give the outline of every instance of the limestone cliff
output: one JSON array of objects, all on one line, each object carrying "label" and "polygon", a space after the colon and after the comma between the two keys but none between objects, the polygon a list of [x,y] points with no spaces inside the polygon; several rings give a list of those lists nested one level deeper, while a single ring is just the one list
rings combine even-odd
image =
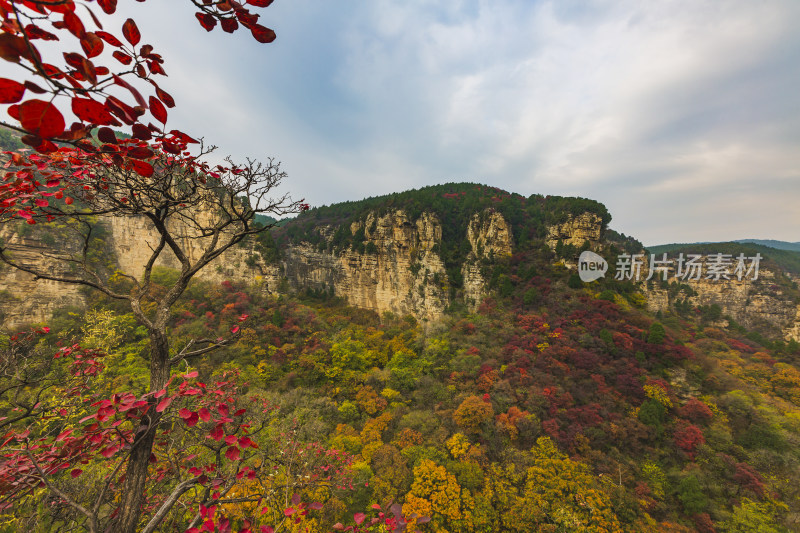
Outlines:
[{"label": "limestone cliff", "polygon": [[[109,237],[106,242],[115,262],[121,271],[138,278],[142,275],[145,264],[158,240],[158,235],[150,222],[142,217],[109,217],[100,222],[108,229]],[[224,254],[210,265],[199,272],[198,278],[208,281],[221,282],[226,280],[250,282],[257,280],[263,280],[272,286],[277,286],[279,280],[274,268],[269,268],[260,262],[250,246],[241,245],[229,248]],[[175,227],[171,229],[192,262],[203,254],[204,239],[199,239],[189,227]],[[167,248],[161,255],[156,265],[179,270],[180,263],[174,254]]]},{"label": "limestone cliff", "polygon": [[513,235],[510,227],[502,215],[494,210],[488,209],[480,213],[476,213],[470,220],[467,230],[467,238],[470,244],[471,250],[461,269],[463,281],[463,293],[464,301],[470,309],[476,308],[486,296],[486,281],[481,273],[480,262],[507,257],[512,254]]},{"label": "limestone cliff", "polygon": [[[17,327],[23,324],[44,322],[48,320],[56,309],[68,307],[84,307],[85,297],[76,285],[68,285],[46,280],[35,280],[33,275],[10,267],[0,263],[0,324],[9,327]],[[44,265],[47,272],[54,275],[62,275],[66,273],[65,265],[47,261],[42,255],[52,250],[52,245],[33,238],[21,237],[5,226],[0,233],[0,237],[8,248],[14,252],[15,258],[24,263],[32,262]]]},{"label": "limestone cliff", "polygon": [[422,319],[435,319],[440,317],[449,303],[445,267],[435,248],[441,241],[442,230],[440,221],[433,215],[424,212],[417,220],[411,221],[403,210],[397,210],[381,216],[370,213],[363,222],[353,223],[350,229],[352,234],[363,228],[368,251],[362,254],[351,248],[338,253],[320,252],[307,243],[286,247],[281,265],[283,274],[294,289],[311,288],[319,290],[331,290],[354,306],[371,309],[379,313],[390,312],[401,315],[411,314]]},{"label": "limestone cliff", "polygon": [[647,297],[649,310],[653,312],[664,311],[684,300],[693,308],[704,306],[719,305],[723,316],[729,316],[739,324],[749,329],[771,332],[775,335],[790,339],[800,340],[800,304],[778,279],[783,274],[767,267],[761,267],[757,280],[745,279],[715,280],[711,279],[683,280],[680,283],[690,290],[679,290],[673,277],[669,277],[669,285],[653,282],[643,283],[643,292]]},{"label": "limestone cliff", "polygon": [[575,216],[570,214],[564,222],[552,225],[547,230],[546,244],[554,251],[559,241],[566,245],[570,245],[580,248],[588,241],[592,250],[596,250],[600,248],[603,235],[604,224],[602,219],[598,214],[587,212]]},{"label": "limestone cliff", "polygon": [[[66,307],[86,307],[88,303],[86,290],[77,285],[34,278],[31,274],[0,264],[0,316],[4,327],[14,328],[30,323],[44,322],[50,319],[54,310]],[[145,264],[158,241],[157,233],[148,220],[142,217],[100,217],[95,231],[100,234],[105,248],[97,259],[108,263],[109,270],[115,269],[137,278],[142,275]],[[48,228],[36,226],[34,230],[22,226],[25,231],[17,232],[13,224],[0,227],[0,237],[16,262],[32,266],[49,274],[73,278],[69,263],[49,258],[50,254],[77,251],[78,242],[70,238],[70,230],[65,227]],[[234,246],[198,274],[197,278],[217,282],[228,280],[243,281],[249,283],[260,282],[276,288],[280,280],[277,269],[256,260],[252,247]],[[171,230],[193,261],[203,253],[204,240],[199,238],[187,227],[176,227]],[[157,261],[156,266],[178,269],[180,265],[175,255],[167,247]]]},{"label": "limestone cliff", "polygon": [[[443,222],[431,212],[423,212],[413,220],[403,209],[367,213],[345,227],[350,239],[345,247],[331,245],[340,226],[322,225],[314,230],[319,238],[314,244],[302,241],[282,246],[279,262],[266,263],[254,242],[236,245],[200,272],[197,278],[213,282],[229,280],[259,285],[266,292],[314,290],[330,292],[361,308],[430,320],[440,318],[454,297],[474,310],[489,293],[484,274],[493,262],[509,257],[513,252],[514,240],[511,226],[499,211],[489,207],[470,216],[465,232],[469,247],[457,267],[463,280],[460,288],[454,287],[442,257]],[[787,291],[779,272],[763,267],[757,281],[687,281],[690,297],[669,285],[650,282],[644,288],[650,311],[663,311],[686,299],[692,307],[719,305],[723,312],[747,328],[767,331],[800,340],[800,311],[796,291]],[[47,321],[56,308],[87,306],[86,294],[74,286],[34,279],[29,275],[4,266],[0,271],[0,316],[5,327],[16,327],[25,323]],[[144,218],[109,218],[101,221],[110,265],[137,278],[157,238],[154,230]],[[558,243],[580,247],[587,241],[592,249],[603,250],[604,223],[601,217],[590,212],[568,215],[565,221],[545,228],[545,243],[553,250]],[[50,238],[16,235],[7,225],[0,236],[21,261],[45,265],[54,272],[65,266],[47,262],[44,256],[63,244]],[[203,239],[195,238],[187,228],[172,228],[192,258],[202,253]],[[158,265],[173,268],[180,266],[171,252],[165,252]]]}]

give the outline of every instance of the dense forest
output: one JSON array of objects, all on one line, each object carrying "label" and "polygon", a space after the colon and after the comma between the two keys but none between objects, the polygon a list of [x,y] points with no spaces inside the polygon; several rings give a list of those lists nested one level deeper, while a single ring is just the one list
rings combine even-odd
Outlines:
[{"label": "dense forest", "polygon": [[[232,401],[260,406],[244,422],[231,416],[213,425],[225,406],[173,409],[173,428],[154,451],[149,503],[165,500],[175,479],[199,464],[211,464],[223,454],[240,468],[230,494],[245,494],[258,481],[262,499],[230,498],[213,509],[231,531],[339,531],[353,515],[359,525],[371,506],[401,505],[411,529],[436,532],[559,531],[786,532],[800,526],[800,344],[762,336],[695,310],[655,317],[644,310],[645,298],[634,285],[609,279],[583,286],[552,254],[535,245],[491,265],[491,295],[473,312],[456,307],[438,323],[422,324],[410,316],[379,315],[350,307],[328,294],[266,295],[255,287],[194,281],[173,310],[169,331],[174,347],[186,346],[191,339],[220,338],[235,330],[236,340],[195,359],[174,376],[183,391],[214,387]],[[58,439],[78,428],[125,422],[119,410],[107,417],[93,413],[110,408],[101,399],[146,393],[148,337],[127,309],[94,294],[90,311],[64,309],[33,337],[7,332],[1,342],[8,353],[26,342],[29,353],[90,352],[95,371],[84,383],[91,394],[28,429],[63,454]],[[516,242],[540,236],[540,225],[574,209],[594,209],[607,220],[607,213],[589,201],[511,195],[488,187],[459,184],[431,187],[398,195],[311,210],[276,231],[274,241],[311,238],[319,224],[340,224],[360,218],[366,210],[402,207],[413,214],[428,203],[455,233],[447,238],[454,250],[472,211],[491,204],[513,220]],[[81,517],[57,500],[44,500],[45,487],[32,486],[12,505],[1,506],[0,531],[62,531]],[[60,487],[95,491],[91,480],[103,480],[115,466],[108,448],[60,472]],[[182,531],[198,508],[173,506],[162,531]],[[0,396],[2,416],[12,418],[28,391],[7,391]],[[54,401],[75,384],[54,382],[39,401]],[[169,286],[173,271],[157,270],[153,291]],[[0,484],[6,492],[16,481],[6,468],[0,470]],[[210,424],[210,435],[197,438],[189,430]],[[54,364],[45,374],[62,375],[65,367]],[[271,477],[254,477],[266,466],[272,469]],[[249,444],[257,442],[259,452],[246,455]]]}]

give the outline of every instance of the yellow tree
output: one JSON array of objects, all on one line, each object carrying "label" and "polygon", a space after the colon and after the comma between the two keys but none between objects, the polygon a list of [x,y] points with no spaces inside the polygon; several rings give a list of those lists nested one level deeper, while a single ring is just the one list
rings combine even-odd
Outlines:
[{"label": "yellow tree", "polygon": [[450,473],[443,467],[428,459],[424,459],[413,470],[414,480],[410,491],[407,495],[403,511],[404,516],[410,516],[414,513],[421,516],[430,517],[433,531],[437,533],[449,533],[457,531],[470,531],[471,514],[468,510],[471,506],[472,498],[468,491],[462,491],[454,475]]},{"label": "yellow tree", "polygon": [[524,492],[521,498],[517,500],[515,513],[520,519],[516,531],[579,531],[597,533],[608,533],[622,531],[621,525],[611,506],[609,497],[603,490],[597,478],[592,475],[587,465],[571,460],[567,455],[563,454],[549,438],[541,437],[533,448],[534,464],[528,469]]}]

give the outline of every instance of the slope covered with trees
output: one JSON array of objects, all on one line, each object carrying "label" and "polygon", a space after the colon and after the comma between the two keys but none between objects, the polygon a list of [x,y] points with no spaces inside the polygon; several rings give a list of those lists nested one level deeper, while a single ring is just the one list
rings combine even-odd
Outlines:
[{"label": "slope covered with trees", "polygon": [[[255,448],[228,422],[218,442],[211,432],[191,445],[194,426],[213,431],[222,416],[216,403],[204,412],[199,404],[170,407],[176,429],[155,452],[153,467],[162,479],[148,487],[153,506],[168,497],[182,468],[213,464],[213,456],[234,447],[239,450],[213,468],[241,468],[226,494],[259,496],[218,503],[213,511],[236,531],[264,526],[286,531],[329,531],[354,516],[366,525],[362,513],[374,504],[386,509],[399,502],[406,517],[425,517],[413,526],[426,531],[793,531],[798,527],[800,472],[800,345],[776,340],[752,340],[741,330],[710,327],[700,317],[664,316],[657,320],[643,310],[643,297],[630,286],[610,279],[589,288],[570,288],[568,271],[538,250],[528,250],[494,266],[494,279],[505,278],[474,313],[456,309],[438,324],[423,326],[411,317],[383,316],[347,307],[333,298],[266,296],[242,285],[192,283],[172,311],[168,330],[174,346],[184,346],[190,339],[224,337],[237,328],[236,342],[190,361],[189,365],[173,373],[174,383],[201,381],[203,390],[237,386],[235,399],[267,406],[241,415]],[[97,397],[124,390],[136,396],[146,393],[147,335],[128,311],[109,298],[86,315],[64,311],[37,340],[36,349],[46,353],[79,343],[82,349],[101,352],[104,369],[88,386]],[[25,499],[5,508],[4,523],[46,532],[76,519],[62,505],[42,510],[45,487],[31,486]],[[68,430],[98,423],[98,418],[80,421],[93,411],[85,402],[81,411],[62,419],[39,422],[28,430],[54,440]],[[73,481],[74,466],[51,476],[66,491],[85,479],[105,479],[114,463],[94,458]],[[179,531],[206,507],[173,506],[167,524]],[[168,286],[175,274],[161,270],[154,273],[154,290]],[[175,444],[198,456],[182,466]],[[324,460],[290,462],[303,449]],[[4,417],[15,413],[10,396],[4,396]],[[265,477],[265,464],[276,473]]]}]

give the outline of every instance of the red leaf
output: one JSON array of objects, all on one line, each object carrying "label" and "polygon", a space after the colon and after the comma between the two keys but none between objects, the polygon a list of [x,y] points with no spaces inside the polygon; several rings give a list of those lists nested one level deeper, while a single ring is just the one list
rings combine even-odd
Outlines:
[{"label": "red leaf", "polygon": [[146,147],[142,146],[138,146],[128,150],[127,155],[132,158],[139,159],[146,159],[150,158],[154,154],[152,150]]},{"label": "red leaf", "polygon": [[113,96],[108,96],[106,100],[106,106],[108,110],[121,119],[127,124],[132,124],[136,122],[137,118],[136,110],[115,97]]},{"label": "red leaf", "polygon": [[153,174],[154,170],[153,166],[147,162],[141,161],[134,159],[130,159],[131,164],[134,170],[140,175],[144,177],[149,177]]},{"label": "red leaf", "polygon": [[43,94],[47,91],[36,84],[30,81],[26,81],[24,84],[25,88],[37,94]]},{"label": "red leaf", "polygon": [[130,44],[134,45],[138,44],[141,38],[141,35],[136,24],[133,20],[129,18],[123,25],[122,29],[124,37]]},{"label": "red leaf", "polygon": [[217,441],[221,441],[224,436],[224,432],[221,426],[217,425],[209,434],[209,436],[213,439]]},{"label": "red leaf", "polygon": [[246,4],[252,5],[256,7],[267,7],[274,1],[272,0],[247,0]]},{"label": "red leaf", "polygon": [[70,435],[73,431],[72,429],[68,429],[61,433],[56,437],[56,442],[58,442],[62,441]]},{"label": "red leaf", "polygon": [[[173,400],[173,397],[166,397],[160,401],[156,407],[156,412],[162,412],[169,407]],[[141,163],[141,162],[136,161],[132,161],[132,163]],[[152,166],[148,165],[150,168],[152,174]],[[142,163],[143,164],[147,165],[147,163]]]},{"label": "red leaf", "polygon": [[102,52],[104,47],[103,42],[95,33],[90,32],[86,32],[84,36],[80,41],[80,43],[88,58],[99,56]]},{"label": "red leaf", "polygon": [[8,114],[14,119],[19,121],[20,119],[20,115],[19,111],[20,107],[18,104],[16,104],[9,106],[7,110]]},{"label": "red leaf", "polygon": [[208,13],[199,12],[195,14],[197,19],[201,25],[205,30],[211,32],[216,25],[217,21],[212,15]]},{"label": "red leaf", "polygon": [[0,78],[0,103],[5,104],[9,104],[19,102],[22,98],[25,91],[25,87],[24,85],[12,80],[4,78]]},{"label": "red leaf", "polygon": [[113,78],[116,84],[121,86],[127,89],[133,95],[139,106],[145,107],[146,105],[144,98],[141,95],[138,90],[121,77],[114,74]]},{"label": "red leaf", "polygon": [[50,138],[55,137],[63,133],[65,128],[65,122],[63,117],[56,107],[52,103],[41,100],[28,100],[20,105],[19,110],[20,118],[23,128],[44,138]]},{"label": "red leaf", "polygon": [[0,33],[0,57],[10,62],[19,63],[21,57],[30,58],[30,52],[27,47],[25,39],[4,31],[3,33]]},{"label": "red leaf", "polygon": [[147,141],[151,139],[152,135],[149,129],[145,126],[141,124],[137,123],[132,125],[132,133],[134,137],[140,140]]},{"label": "red leaf", "polygon": [[115,125],[120,123],[116,120],[102,103],[86,98],[78,98],[76,97],[72,99],[72,111],[77,117],[84,121],[99,125]]},{"label": "red leaf", "polygon": [[119,449],[118,445],[113,445],[106,448],[99,453],[103,456],[103,457],[108,458],[112,457]]},{"label": "red leaf", "polygon": [[185,422],[187,426],[191,427],[195,426],[198,422],[199,418],[198,414],[194,411],[189,418],[184,418],[184,422]]},{"label": "red leaf", "polygon": [[205,421],[203,422],[207,422],[211,419],[211,415],[210,411],[206,408],[201,408],[198,413],[201,420]]},{"label": "red leaf", "polygon": [[114,58],[115,58],[121,63],[125,65],[129,65],[132,61],[132,57],[122,52],[118,51],[114,51],[112,54]]},{"label": "red leaf", "polygon": [[82,38],[85,32],[85,29],[79,17],[72,12],[66,12],[64,15],[64,22],[68,30],[74,35],[79,38]]},{"label": "red leaf", "polygon": [[25,32],[31,40],[36,39],[51,40],[59,40],[57,36],[38,27],[33,24],[28,24],[25,28]]},{"label": "red leaf", "polygon": [[356,524],[357,525],[361,525],[361,522],[362,524],[366,517],[367,516],[363,513],[358,513],[354,514],[354,520]]},{"label": "red leaf", "polygon": [[221,22],[221,26],[223,30],[228,33],[233,33],[238,27],[238,21],[234,18],[224,18]]},{"label": "red leaf", "polygon": [[171,108],[175,106],[174,100],[170,94],[157,87],[156,88],[156,93],[158,97],[167,107]]},{"label": "red leaf", "polygon": [[152,115],[159,121],[166,124],[167,118],[167,112],[164,106],[161,101],[151,95],[149,98],[150,108]]},{"label": "red leaf", "polygon": [[229,460],[234,461],[239,460],[240,458],[240,451],[238,447],[232,446],[226,450],[225,455]]},{"label": "red leaf", "polygon": [[288,517],[294,514],[297,511],[293,508],[291,507],[284,509],[284,515]]},{"label": "red leaf", "polygon": [[114,35],[104,31],[98,31],[94,33],[103,40],[110,45],[116,47],[120,47],[124,44]]},{"label": "red leaf", "polygon": [[117,144],[117,140],[116,136],[114,132],[111,128],[105,127],[101,127],[97,133],[97,137],[101,142],[111,144]]},{"label": "red leaf", "polygon": [[276,35],[274,31],[259,24],[254,24],[251,28],[251,32],[253,36],[258,42],[265,43],[270,43],[274,41],[276,37]]},{"label": "red leaf", "polygon": [[231,328],[231,333],[235,334],[239,331],[240,327],[238,326],[233,326],[235,327]]},{"label": "red leaf", "polygon": [[98,3],[103,10],[107,14],[113,14],[116,10],[117,0],[98,0]]},{"label": "red leaf", "polygon": [[70,474],[72,478],[77,478],[83,472],[81,469],[77,468],[71,471]]},{"label": "red leaf", "polygon": [[220,415],[224,417],[228,417],[229,411],[228,406],[225,404],[221,403],[217,405],[217,409]]}]

